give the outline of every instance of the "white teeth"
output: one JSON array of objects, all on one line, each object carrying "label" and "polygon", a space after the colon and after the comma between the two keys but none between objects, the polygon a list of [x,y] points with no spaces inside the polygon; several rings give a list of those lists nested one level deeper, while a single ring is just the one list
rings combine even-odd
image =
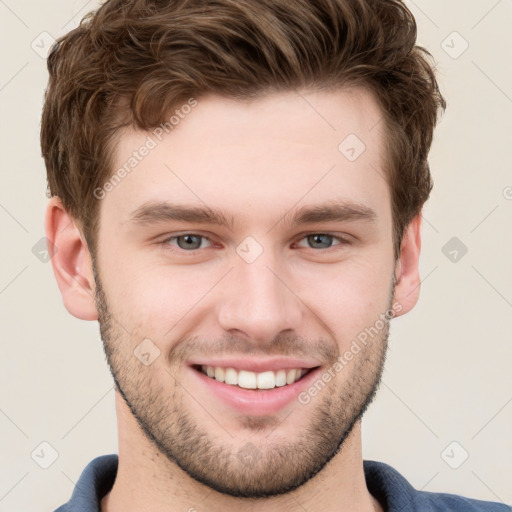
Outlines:
[{"label": "white teeth", "polygon": [[286,379],[286,383],[289,384],[293,383],[295,380],[296,374],[296,370],[294,369],[290,369],[292,370],[288,370]]},{"label": "white teeth", "polygon": [[257,375],[253,372],[243,370],[238,373],[238,386],[243,388],[250,389],[257,389]]},{"label": "white teeth", "polygon": [[257,385],[258,389],[271,389],[275,387],[275,376],[273,371],[269,371],[257,374]]},{"label": "white teeth", "polygon": [[237,385],[238,383],[238,376],[236,371],[232,368],[227,368],[225,371],[225,383],[228,384],[233,385]]},{"label": "white teeth", "polygon": [[215,367],[214,374],[214,376],[217,381],[224,382],[225,380],[225,372],[223,368],[221,367]]},{"label": "white teeth", "polygon": [[201,367],[202,372],[220,382],[225,382],[226,384],[238,386],[247,389],[271,389],[287,385],[292,384],[301,378],[309,370],[300,368],[292,369],[283,369],[275,371],[267,371],[259,373],[243,370],[238,371],[233,368],[214,367],[203,365]]},{"label": "white teeth", "polygon": [[276,373],[275,379],[275,383],[276,387],[281,387],[286,385],[286,371],[284,370],[278,370]]}]

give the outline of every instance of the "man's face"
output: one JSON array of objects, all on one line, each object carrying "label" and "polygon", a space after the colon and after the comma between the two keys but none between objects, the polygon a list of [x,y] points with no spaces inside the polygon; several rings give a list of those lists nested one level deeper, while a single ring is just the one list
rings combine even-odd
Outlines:
[{"label": "man's face", "polygon": [[[388,323],[381,316],[393,306],[394,269],[390,191],[384,178],[381,112],[371,95],[363,91],[340,90],[335,92],[275,94],[244,103],[213,96],[202,98],[176,128],[159,140],[155,134],[126,131],[120,137],[115,169],[121,168],[140,147],[156,144],[102,200],[96,266],[96,295],[100,326],[110,367],[122,396],[145,433],[163,455],[199,481],[219,491],[236,496],[257,497],[281,494],[305,483],[332,459],[371,399],[379,381],[386,350]],[[156,206],[165,204],[221,212],[230,225],[184,215],[177,220]],[[209,365],[221,381],[223,373],[243,385],[223,383],[201,372]],[[300,210],[313,208],[329,216],[296,217]],[[283,386],[283,374],[292,382],[295,367],[306,373],[298,381]],[[366,343],[357,343],[359,350],[351,349],[365,331]],[[254,383],[275,388],[249,389]],[[343,357],[347,350],[354,352],[350,361]],[[338,216],[324,207],[339,207]]]}]

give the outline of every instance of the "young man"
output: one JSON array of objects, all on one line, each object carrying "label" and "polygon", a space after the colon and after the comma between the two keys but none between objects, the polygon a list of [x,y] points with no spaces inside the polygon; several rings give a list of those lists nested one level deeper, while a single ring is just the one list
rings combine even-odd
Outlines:
[{"label": "young man", "polygon": [[70,500],[58,512],[213,511],[506,511],[506,505],[414,490],[398,472],[384,464],[361,459],[361,418],[378,388],[385,358],[390,320],[411,310],[418,300],[421,209],[432,187],[427,158],[439,110],[445,106],[426,52],[415,45],[416,27],[412,15],[399,0],[240,0],[108,1],[77,28],[59,40],[49,56],[50,81],[42,121],[42,144],[51,195],[46,217],[47,238],[57,247],[51,262],[68,312],[81,319],[97,320],[115,384],[120,454],[95,458],[85,469]]}]

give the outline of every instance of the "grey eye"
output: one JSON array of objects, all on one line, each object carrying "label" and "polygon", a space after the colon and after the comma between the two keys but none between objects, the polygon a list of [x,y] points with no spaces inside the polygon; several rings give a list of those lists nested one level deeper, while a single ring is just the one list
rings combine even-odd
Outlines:
[{"label": "grey eye", "polygon": [[332,245],[334,236],[327,234],[316,233],[318,234],[311,234],[305,237],[312,248],[328,248]]},{"label": "grey eye", "polygon": [[203,237],[199,235],[186,234],[175,237],[177,242],[178,247],[185,250],[189,249],[190,250],[200,249]]}]

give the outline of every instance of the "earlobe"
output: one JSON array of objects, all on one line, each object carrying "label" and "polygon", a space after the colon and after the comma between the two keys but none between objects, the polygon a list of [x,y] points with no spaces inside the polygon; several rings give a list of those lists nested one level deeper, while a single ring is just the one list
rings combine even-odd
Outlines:
[{"label": "earlobe", "polygon": [[52,197],[47,205],[45,219],[45,226],[46,236],[52,243],[48,244],[53,269],[63,300],[64,305],[70,314],[80,319],[87,320],[98,320],[97,312],[94,297],[95,284],[90,254],[86,243],[80,231],[75,225],[72,219],[64,208],[61,201],[58,197]]},{"label": "earlobe", "polygon": [[401,246],[400,257],[395,266],[395,275],[396,281],[394,297],[394,301],[400,303],[402,308],[397,316],[403,315],[411,310],[418,301],[421,281],[419,274],[419,259],[421,247],[421,212],[408,224],[403,237]]}]

